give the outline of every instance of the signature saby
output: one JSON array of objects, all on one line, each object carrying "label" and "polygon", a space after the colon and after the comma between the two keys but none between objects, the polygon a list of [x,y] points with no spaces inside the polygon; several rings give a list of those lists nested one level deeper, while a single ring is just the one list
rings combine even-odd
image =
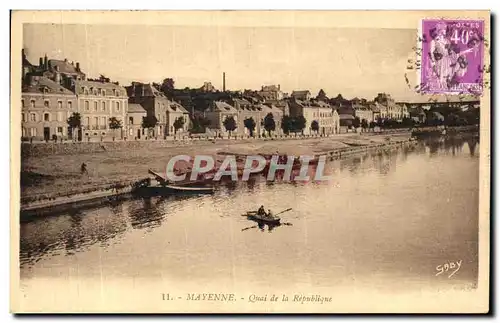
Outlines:
[{"label": "signature saby", "polygon": [[449,274],[448,278],[450,278],[454,275],[460,270],[462,262],[462,260],[458,260],[460,261],[452,262],[447,262],[443,264],[436,266],[436,270],[437,272],[435,276],[438,276],[446,272],[446,273],[452,271],[451,274]]}]

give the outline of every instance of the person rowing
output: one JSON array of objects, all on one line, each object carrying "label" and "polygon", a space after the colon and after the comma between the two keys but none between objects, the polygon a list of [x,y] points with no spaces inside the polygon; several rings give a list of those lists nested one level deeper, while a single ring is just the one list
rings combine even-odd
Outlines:
[{"label": "person rowing", "polygon": [[265,209],[263,205],[261,205],[257,212],[257,214],[262,216],[265,215],[266,215]]}]

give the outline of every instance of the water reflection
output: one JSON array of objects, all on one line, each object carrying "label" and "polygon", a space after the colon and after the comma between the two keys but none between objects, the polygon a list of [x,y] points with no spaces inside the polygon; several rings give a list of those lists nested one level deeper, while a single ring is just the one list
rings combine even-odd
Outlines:
[{"label": "water reflection", "polygon": [[467,135],[467,134],[459,137],[455,136],[432,137],[424,139],[422,142],[423,145],[428,148],[431,157],[435,156],[444,151],[446,154],[450,154],[453,156],[461,156],[463,148],[467,143],[467,148],[471,157],[475,157],[477,146],[479,142],[479,138],[472,135]]},{"label": "water reflection", "polygon": [[265,232],[266,226],[268,232],[271,232],[276,228],[283,226],[292,226],[292,223],[270,223],[256,220],[249,218],[248,219],[257,223],[257,225],[255,225],[243,228],[241,231],[245,231],[253,229],[258,229],[262,232]]},{"label": "water reflection", "polygon": [[[150,268],[169,268],[161,273],[181,280],[188,269],[192,279],[209,280],[220,274],[229,278],[234,269],[242,280],[257,282],[271,276],[253,277],[254,272],[272,273],[286,265],[295,270],[282,278],[294,281],[306,275],[323,284],[334,276],[341,280],[354,278],[372,284],[374,274],[389,277],[388,281],[416,282],[427,278],[430,286],[437,283],[433,268],[445,259],[461,259],[467,264],[453,280],[477,281],[477,265],[478,141],[473,138],[456,139],[442,138],[423,141],[417,145],[394,151],[370,152],[350,158],[327,162],[326,172],[333,174],[333,181],[319,184],[310,182],[269,182],[257,175],[246,182],[224,182],[219,185],[214,195],[207,196],[162,198],[158,197],[133,199],[91,209],[38,219],[21,224],[21,274],[42,277],[52,275],[51,268],[78,264],[80,273],[95,274],[86,263],[99,264],[108,275],[135,275],[154,271]],[[290,207],[294,210],[284,218],[293,223],[269,224],[250,220],[240,215],[261,205],[279,211]],[[256,249],[261,251],[257,258],[252,251]]]},{"label": "water reflection", "polygon": [[77,210],[73,210],[69,213],[65,215],[51,216],[26,223],[21,223],[20,253],[21,265],[33,263],[39,260],[43,255],[50,254],[54,251],[64,250],[67,255],[71,255],[84,250],[94,244],[98,244],[104,247],[109,246],[109,241],[116,238],[127,229],[127,222],[123,214],[123,205],[119,205],[112,207],[106,207],[82,212]]},{"label": "water reflection", "polygon": [[166,201],[166,199],[162,197],[148,197],[146,198],[138,199],[130,203],[128,212],[130,221],[132,228],[137,229],[152,229],[160,226],[165,218],[163,211],[163,207]]}]

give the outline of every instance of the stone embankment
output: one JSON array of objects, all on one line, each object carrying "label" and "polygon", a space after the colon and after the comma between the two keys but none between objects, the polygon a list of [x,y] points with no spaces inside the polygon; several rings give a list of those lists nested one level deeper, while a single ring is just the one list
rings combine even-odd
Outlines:
[{"label": "stone embankment", "polygon": [[[219,141],[214,144],[210,143],[196,144],[163,147],[162,149],[152,148],[148,145],[161,145],[165,143],[157,142],[126,143],[130,145],[140,145],[135,149],[130,147],[131,151],[116,148],[96,153],[92,152],[93,147],[84,147],[92,143],[81,144],[79,148],[85,151],[69,155],[61,152],[52,155],[24,157],[22,172],[28,173],[43,174],[37,182],[24,185],[21,195],[21,212],[35,215],[49,212],[53,209],[78,208],[83,205],[98,203],[129,194],[137,181],[148,177],[147,169],[151,168],[162,173],[169,157],[179,154],[193,155],[198,154],[206,154],[222,158],[222,154],[229,150],[235,155],[268,154],[278,153],[297,156],[302,155],[327,156],[329,160],[344,158],[369,151],[397,149],[413,142],[408,133],[399,133],[388,136],[354,135],[332,138],[325,137],[299,141],[285,140],[277,140],[265,142],[258,140],[247,142],[235,142]],[[94,162],[96,170],[85,178],[77,172],[80,161],[90,164]],[[116,143],[106,143],[111,146]]]}]

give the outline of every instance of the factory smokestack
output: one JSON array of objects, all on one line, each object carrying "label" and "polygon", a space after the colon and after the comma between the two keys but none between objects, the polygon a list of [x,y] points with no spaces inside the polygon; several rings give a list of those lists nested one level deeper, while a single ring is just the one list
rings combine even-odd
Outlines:
[{"label": "factory smokestack", "polygon": [[223,72],[223,92],[227,91],[226,90],[226,79],[225,72]]}]

